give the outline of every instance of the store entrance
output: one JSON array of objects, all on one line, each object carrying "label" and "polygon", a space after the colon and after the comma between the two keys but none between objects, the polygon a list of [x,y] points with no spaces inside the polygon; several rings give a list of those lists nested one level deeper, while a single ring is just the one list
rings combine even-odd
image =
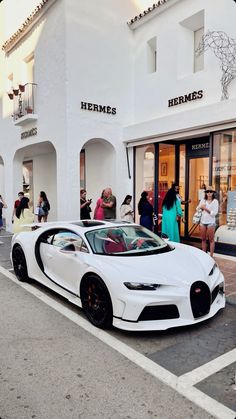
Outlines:
[{"label": "store entrance", "polygon": [[187,199],[191,201],[188,205],[188,207],[186,210],[186,224],[187,236],[190,238],[196,238],[200,237],[199,230],[199,226],[193,225],[192,220],[198,204],[200,199],[204,198],[206,188],[209,183],[209,157],[200,157],[196,158],[188,158],[188,173],[189,171],[188,180],[188,195]]}]

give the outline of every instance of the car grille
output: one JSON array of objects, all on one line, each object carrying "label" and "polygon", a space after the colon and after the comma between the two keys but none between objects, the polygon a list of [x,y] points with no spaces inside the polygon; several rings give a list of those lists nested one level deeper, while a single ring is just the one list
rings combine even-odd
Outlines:
[{"label": "car grille", "polygon": [[210,309],[211,301],[211,296],[209,288],[205,283],[201,281],[194,282],[191,287],[190,296],[191,306],[194,318],[198,318],[203,316],[209,313]]},{"label": "car grille", "polygon": [[161,320],[179,318],[179,312],[177,306],[173,305],[159,305],[157,306],[146,306],[141,313],[138,319],[138,321]]}]

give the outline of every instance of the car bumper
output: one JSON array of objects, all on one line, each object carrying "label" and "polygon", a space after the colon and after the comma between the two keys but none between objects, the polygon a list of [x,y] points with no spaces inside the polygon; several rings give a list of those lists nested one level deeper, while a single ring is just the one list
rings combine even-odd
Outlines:
[{"label": "car bumper", "polygon": [[[131,293],[129,297],[125,302],[120,300],[118,305],[120,310],[113,312],[121,314],[113,317],[113,323],[114,327],[125,330],[136,331],[166,330],[170,328],[195,324],[206,320],[212,317],[221,309],[225,307],[225,295],[222,288],[218,289],[219,285],[225,282],[221,272],[210,292],[209,303],[209,309],[203,310],[203,316],[197,306],[197,314],[194,315],[194,304],[190,297],[190,291],[185,288],[173,289],[159,291],[157,300],[157,294],[146,292],[139,294],[139,292]],[[153,318],[151,313],[154,313]],[[147,315],[145,316],[145,310]]]}]

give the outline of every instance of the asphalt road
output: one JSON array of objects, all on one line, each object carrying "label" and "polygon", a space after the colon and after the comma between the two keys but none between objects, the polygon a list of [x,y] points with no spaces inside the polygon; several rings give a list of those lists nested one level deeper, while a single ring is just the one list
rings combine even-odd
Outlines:
[{"label": "asphalt road", "polygon": [[235,306],[230,304],[211,320],[194,326],[169,330],[164,332],[130,333],[113,329],[108,334],[90,326],[78,308],[36,283],[23,285],[15,280],[13,274],[7,272],[12,269],[9,257],[10,236],[2,236],[0,248],[0,281],[1,285],[0,300],[0,415],[1,419],[40,418],[113,418],[199,418],[203,419],[213,417],[233,419],[236,415],[236,389],[235,376],[236,366],[235,343],[236,339]]}]

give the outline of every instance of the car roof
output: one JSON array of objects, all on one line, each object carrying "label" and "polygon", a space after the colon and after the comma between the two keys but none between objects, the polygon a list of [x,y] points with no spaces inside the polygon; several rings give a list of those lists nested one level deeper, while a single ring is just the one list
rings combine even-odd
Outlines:
[{"label": "car roof", "polygon": [[[88,231],[96,229],[105,228],[110,228],[114,227],[131,225],[131,223],[126,222],[121,220],[114,220],[104,221],[94,220],[88,219],[90,220],[82,220],[62,221],[58,221],[43,223],[26,224],[25,226],[33,228],[34,230],[47,230],[53,228],[66,228],[70,229],[74,228],[81,233],[85,233]],[[133,222],[132,224],[135,225]],[[40,235],[40,231],[39,232]]]}]

